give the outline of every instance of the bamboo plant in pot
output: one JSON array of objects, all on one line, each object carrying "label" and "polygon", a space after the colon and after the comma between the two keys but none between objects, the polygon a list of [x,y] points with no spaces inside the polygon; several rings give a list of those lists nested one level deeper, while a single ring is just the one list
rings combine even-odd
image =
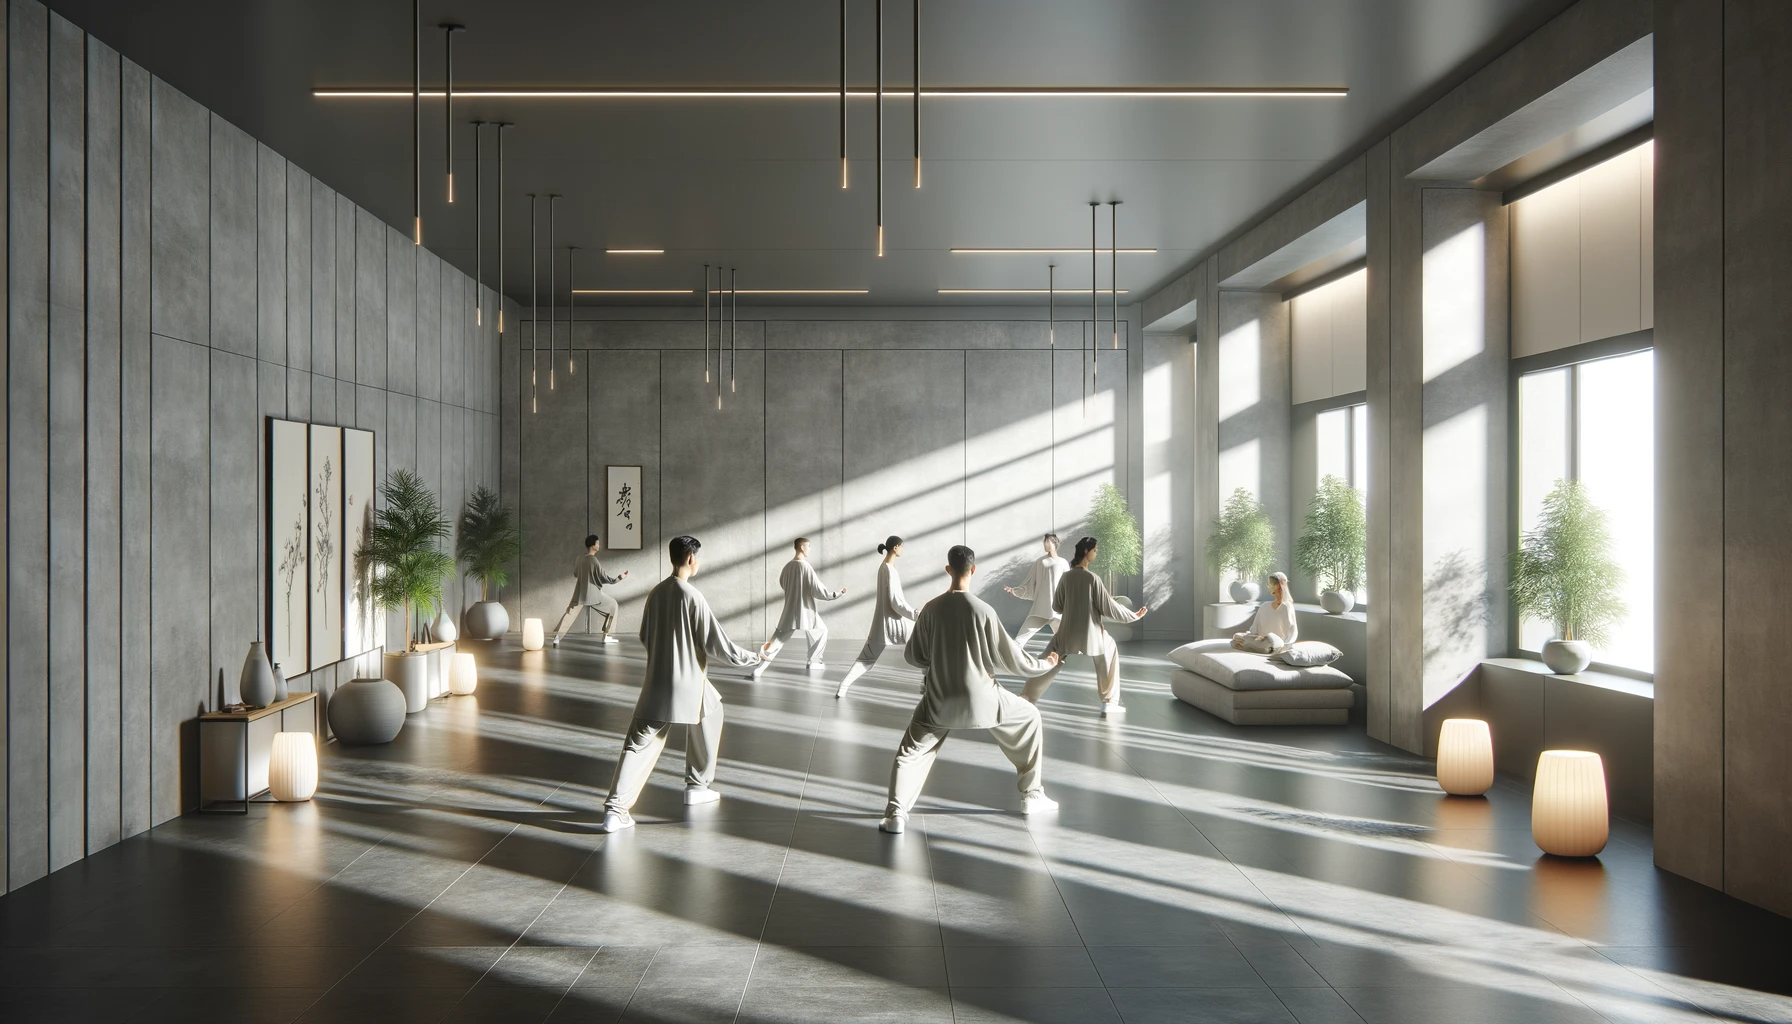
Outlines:
[{"label": "bamboo plant in pot", "polygon": [[1622,620],[1628,609],[1617,595],[1624,583],[1624,571],[1611,556],[1611,541],[1607,514],[1590,500],[1583,483],[1576,480],[1559,480],[1544,501],[1536,528],[1526,533],[1514,558],[1509,591],[1520,617],[1542,619],[1555,625],[1557,636],[1543,645],[1542,660],[1557,674],[1581,672],[1591,663],[1592,648],[1609,642],[1611,628]]},{"label": "bamboo plant in pot", "polygon": [[427,702],[425,655],[414,651],[417,622],[426,621],[440,603],[444,581],[454,573],[454,558],[441,549],[441,542],[449,536],[450,526],[436,497],[414,471],[400,470],[391,473],[382,490],[385,503],[376,510],[373,527],[357,557],[372,569],[371,597],[385,611],[402,611],[405,650],[384,654],[385,677],[404,690],[408,712],[420,711]]},{"label": "bamboo plant in pot", "polygon": [[1241,604],[1255,602],[1261,591],[1258,581],[1267,575],[1275,561],[1275,531],[1266,508],[1246,489],[1241,487],[1234,491],[1216,519],[1207,543],[1207,557],[1222,572],[1235,571],[1238,575],[1229,588],[1233,600]]},{"label": "bamboo plant in pot", "polygon": [[1366,521],[1361,496],[1357,490],[1334,474],[1323,478],[1310,503],[1304,525],[1304,533],[1297,545],[1295,563],[1321,587],[1320,603],[1329,614],[1349,612],[1355,603],[1354,592],[1362,586],[1366,572]]},{"label": "bamboo plant in pot", "polygon": [[[1142,538],[1140,530],[1123,493],[1112,484],[1102,484],[1093,500],[1086,521],[1089,534],[1097,539],[1098,545],[1091,569],[1102,578],[1110,593],[1114,594],[1116,602],[1129,609],[1134,607],[1130,598],[1115,594],[1118,577],[1138,575],[1142,567]],[[1131,623],[1105,620],[1103,625],[1116,640],[1124,641],[1132,638]]]},{"label": "bamboo plant in pot", "polygon": [[508,566],[520,555],[521,541],[513,510],[500,502],[498,494],[488,487],[481,486],[469,498],[460,515],[456,553],[467,574],[480,583],[480,600],[468,609],[463,619],[463,631],[468,638],[488,640],[501,639],[509,630],[508,612],[501,603],[491,599],[493,590],[500,590],[508,584]]}]

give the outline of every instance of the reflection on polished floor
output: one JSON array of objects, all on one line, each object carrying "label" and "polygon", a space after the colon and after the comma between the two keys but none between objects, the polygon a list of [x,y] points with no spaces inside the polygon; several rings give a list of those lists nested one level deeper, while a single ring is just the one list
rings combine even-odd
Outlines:
[{"label": "reflection on polished floor", "polygon": [[75,864],[0,901],[0,1020],[23,1021],[1012,1021],[1064,1022],[1779,1021],[1792,1019],[1792,923],[1653,868],[1648,828],[1620,821],[1598,862],[1544,859],[1529,840],[1527,791],[1504,781],[1485,800],[1441,796],[1425,763],[1342,728],[1232,728],[1170,698],[1162,645],[1127,645],[1128,716],[1100,720],[1086,663],[1074,665],[1047,696],[1047,790],[1064,805],[1053,822],[1020,818],[1011,767],[980,733],[948,743],[906,836],[876,831],[893,750],[914,701],[915,673],[890,658],[839,702],[829,681],[777,666],[758,685],[718,673],[727,706],[719,805],[687,809],[681,802],[682,753],[669,749],[627,835],[598,835],[602,802],[642,665],[636,643],[605,649],[574,636],[560,649],[523,654],[511,643],[485,653],[479,694],[434,701],[390,747],[324,749],[324,789],[311,805],[258,805],[249,817],[187,816]]}]

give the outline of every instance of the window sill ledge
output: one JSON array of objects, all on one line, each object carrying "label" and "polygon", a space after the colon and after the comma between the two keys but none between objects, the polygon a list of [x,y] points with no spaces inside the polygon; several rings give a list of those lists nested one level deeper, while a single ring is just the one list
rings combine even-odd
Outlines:
[{"label": "window sill ledge", "polygon": [[1483,660],[1483,664],[1514,671],[1549,677],[1560,681],[1601,688],[1651,700],[1656,693],[1652,682],[1590,669],[1584,672],[1574,674],[1558,675],[1541,662],[1526,658],[1492,658]]}]

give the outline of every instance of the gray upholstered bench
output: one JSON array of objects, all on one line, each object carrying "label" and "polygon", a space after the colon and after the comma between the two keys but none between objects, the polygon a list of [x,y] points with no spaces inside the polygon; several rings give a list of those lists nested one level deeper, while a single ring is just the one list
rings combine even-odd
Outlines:
[{"label": "gray upholstered bench", "polygon": [[1179,666],[1170,679],[1173,694],[1180,700],[1236,725],[1346,724],[1354,699],[1350,676],[1330,666],[1299,668],[1285,665],[1266,656],[1233,650],[1226,639],[1200,641],[1172,651],[1168,658]]}]

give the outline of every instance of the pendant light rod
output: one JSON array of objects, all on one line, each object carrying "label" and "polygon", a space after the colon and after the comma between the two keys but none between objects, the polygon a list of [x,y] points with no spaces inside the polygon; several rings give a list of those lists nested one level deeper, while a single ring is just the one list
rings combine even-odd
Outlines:
[{"label": "pendant light rod", "polygon": [[550,392],[556,388],[556,377],[554,359],[556,351],[555,340],[555,330],[557,323],[557,261],[556,242],[557,200],[562,197],[558,194],[549,194],[548,229],[548,246],[550,257],[548,289],[550,301],[549,337],[550,347]]},{"label": "pendant light rod", "polygon": [[538,378],[537,363],[539,316],[538,291],[537,227],[538,223],[538,195],[531,192],[528,196],[530,200],[531,286],[531,408],[532,413],[537,411]]},{"label": "pendant light rod", "polygon": [[704,376],[706,385],[710,381],[709,368],[709,348],[711,321],[711,295],[710,264],[703,264],[705,304],[704,309],[705,320],[704,325]]},{"label": "pendant light rod", "polygon": [[1048,347],[1055,349],[1055,263],[1048,264]]},{"label": "pendant light rod", "polygon": [[[1099,325],[1097,275],[1098,271],[1097,226],[1097,216],[1099,201],[1090,201],[1091,221],[1091,240],[1090,249],[1092,277],[1091,282],[1091,310],[1090,345],[1087,350],[1092,361],[1095,353],[1095,333]],[[1088,391],[1093,389],[1098,369],[1092,362],[1085,374],[1085,391],[1083,403],[1083,412],[1086,417]]]},{"label": "pendant light rod", "polygon": [[1118,350],[1117,316],[1118,310],[1117,294],[1117,209],[1122,200],[1109,200],[1111,215],[1110,259],[1111,266],[1110,284],[1112,348]]},{"label": "pendant light rod", "polygon": [[420,26],[420,0],[413,0],[413,97],[413,240],[415,245],[421,245],[421,49]]},{"label": "pendant light rod", "polygon": [[476,326],[483,326],[483,290],[482,286],[483,250],[482,186],[481,181],[483,146],[482,147],[484,121],[476,120],[471,122],[475,130],[475,193],[476,257],[475,300]]},{"label": "pendant light rod", "polygon": [[884,190],[883,186],[884,170],[882,158],[883,69],[882,26],[882,0],[876,0],[875,10],[876,14],[875,44],[876,56],[876,91],[875,132],[877,232],[877,255],[880,259],[884,254]]},{"label": "pendant light rod", "polygon": [[841,172],[840,185],[845,190],[848,186],[847,102],[847,49],[846,0],[840,0],[839,9],[839,27],[840,39],[839,62],[840,79],[839,100],[839,132]]},{"label": "pendant light rod", "polygon": [[569,378],[575,375],[576,371],[574,363],[573,351],[574,305],[576,292],[574,282],[574,255],[577,250],[577,246],[568,246],[568,368]]},{"label": "pendant light rod", "polygon": [[731,282],[730,289],[733,295],[732,306],[733,315],[731,323],[730,338],[729,371],[730,393],[734,393],[736,389],[735,371],[738,340],[738,269],[731,269]]},{"label": "pendant light rod", "polygon": [[920,29],[919,18],[920,0],[914,0],[913,5],[913,119],[914,167],[914,189],[922,188],[922,174],[920,132],[920,105],[921,93],[920,68]]},{"label": "pendant light rod", "polygon": [[727,319],[727,292],[724,286],[724,268],[718,264],[716,268],[716,281],[720,304],[718,315],[716,355],[716,407],[718,411],[722,409],[722,380],[723,342]]},{"label": "pendant light rod", "polygon": [[445,157],[447,201],[451,206],[455,201],[453,163],[453,138],[454,134],[453,103],[453,40],[456,33],[465,31],[465,26],[452,23],[443,23],[439,26],[445,31]]},{"label": "pendant light rod", "polygon": [[505,130],[513,125],[508,122],[496,122],[497,133],[498,205],[498,274],[497,285],[495,289],[498,308],[498,332],[501,338],[505,332],[504,304],[505,272],[505,236],[504,231],[505,215],[504,170],[503,146]]}]

